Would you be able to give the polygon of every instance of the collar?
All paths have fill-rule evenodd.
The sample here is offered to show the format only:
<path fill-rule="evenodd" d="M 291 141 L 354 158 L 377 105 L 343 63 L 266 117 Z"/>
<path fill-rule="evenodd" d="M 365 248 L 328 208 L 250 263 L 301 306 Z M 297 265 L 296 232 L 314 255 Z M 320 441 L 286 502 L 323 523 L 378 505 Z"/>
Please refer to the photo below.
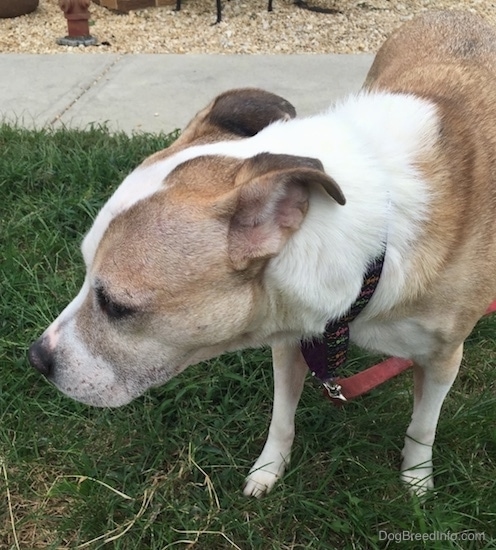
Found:
<path fill-rule="evenodd" d="M 330 398 L 347 401 L 341 392 L 341 387 L 336 381 L 336 370 L 346 362 L 349 343 L 349 325 L 369 303 L 378 285 L 384 263 L 386 251 L 384 250 L 382 254 L 371 263 L 365 274 L 361 290 L 355 301 L 351 306 L 349 312 L 337 321 L 332 321 L 327 324 L 322 338 L 314 338 L 311 342 L 301 341 L 301 351 L 313 376 L 317 378 L 327 390 Z"/>

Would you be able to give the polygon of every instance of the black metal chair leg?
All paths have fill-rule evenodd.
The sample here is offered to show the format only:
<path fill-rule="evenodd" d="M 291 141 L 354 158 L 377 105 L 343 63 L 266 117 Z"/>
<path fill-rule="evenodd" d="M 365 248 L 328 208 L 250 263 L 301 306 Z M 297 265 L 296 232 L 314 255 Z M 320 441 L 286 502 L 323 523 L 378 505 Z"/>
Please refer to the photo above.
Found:
<path fill-rule="evenodd" d="M 222 18 L 222 9 L 221 0 L 216 0 L 217 18 L 215 24 L 217 24 L 221 22 Z M 180 11 L 181 9 L 181 0 L 176 0 L 176 11 Z M 273 9 L 273 0 L 268 0 L 268 11 L 272 11 Z"/>
<path fill-rule="evenodd" d="M 217 12 L 217 17 L 216 24 L 220 23 L 221 21 L 222 16 L 221 9 L 221 0 L 216 0 Z"/>

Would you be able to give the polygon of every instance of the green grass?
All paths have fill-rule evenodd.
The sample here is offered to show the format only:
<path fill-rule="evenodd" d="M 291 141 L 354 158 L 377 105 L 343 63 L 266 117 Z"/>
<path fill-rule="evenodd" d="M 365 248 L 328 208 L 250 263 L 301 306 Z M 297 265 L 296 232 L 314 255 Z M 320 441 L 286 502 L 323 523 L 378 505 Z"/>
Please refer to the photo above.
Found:
<path fill-rule="evenodd" d="M 233 354 L 190 369 L 172 381 L 119 410 L 90 409 L 63 396 L 27 366 L 26 349 L 75 294 L 84 276 L 78 245 L 95 214 L 116 185 L 143 157 L 169 144 L 174 136 L 109 134 L 104 128 L 93 127 L 86 131 L 28 131 L 0 125 L 0 364 L 0 548 L 42 549 L 111 548 L 126 550 L 188 548 L 211 550 L 239 548 L 243 550 L 420 548 L 439 549 L 496 549 L 496 317 L 482 320 L 468 341 L 462 372 L 445 404 L 435 448 L 436 490 L 423 504 L 407 494 L 398 477 L 400 451 L 411 408 L 410 372 L 340 410 L 332 408 L 309 379 L 297 415 L 297 432 L 292 463 L 286 476 L 264 500 L 244 499 L 241 490 L 244 477 L 263 446 L 270 415 L 272 387 L 270 355 L 266 349 Z M 485 533 L 485 541 L 431 540 L 451 532 Z M 429 542 L 380 541 L 381 530 L 391 537 L 407 532 L 432 538 Z M 351 369 L 363 368 L 377 360 L 354 350 Z"/>

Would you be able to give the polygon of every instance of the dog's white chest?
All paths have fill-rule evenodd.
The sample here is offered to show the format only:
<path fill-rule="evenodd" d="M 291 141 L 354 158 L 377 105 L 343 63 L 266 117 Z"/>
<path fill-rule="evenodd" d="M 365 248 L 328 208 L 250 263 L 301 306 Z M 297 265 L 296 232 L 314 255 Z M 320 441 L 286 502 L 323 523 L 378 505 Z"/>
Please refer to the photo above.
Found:
<path fill-rule="evenodd" d="M 385 321 L 378 321 L 374 320 L 366 321 L 358 319 L 350 324 L 350 339 L 359 346 L 367 350 L 402 358 L 413 359 L 429 354 L 434 344 L 434 335 L 424 325 L 420 320 L 413 318 L 401 319 L 403 320 Z"/>

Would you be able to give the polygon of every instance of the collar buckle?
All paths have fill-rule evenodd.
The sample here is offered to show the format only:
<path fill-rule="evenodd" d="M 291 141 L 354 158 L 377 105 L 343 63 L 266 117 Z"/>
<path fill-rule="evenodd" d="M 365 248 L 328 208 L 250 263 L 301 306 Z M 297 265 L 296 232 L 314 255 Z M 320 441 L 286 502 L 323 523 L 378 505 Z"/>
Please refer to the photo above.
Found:
<path fill-rule="evenodd" d="M 333 399 L 337 399 L 346 402 L 347 400 L 343 394 L 341 385 L 337 383 L 336 379 L 330 379 L 323 382 L 323 385 L 327 392 L 329 398 Z"/>

